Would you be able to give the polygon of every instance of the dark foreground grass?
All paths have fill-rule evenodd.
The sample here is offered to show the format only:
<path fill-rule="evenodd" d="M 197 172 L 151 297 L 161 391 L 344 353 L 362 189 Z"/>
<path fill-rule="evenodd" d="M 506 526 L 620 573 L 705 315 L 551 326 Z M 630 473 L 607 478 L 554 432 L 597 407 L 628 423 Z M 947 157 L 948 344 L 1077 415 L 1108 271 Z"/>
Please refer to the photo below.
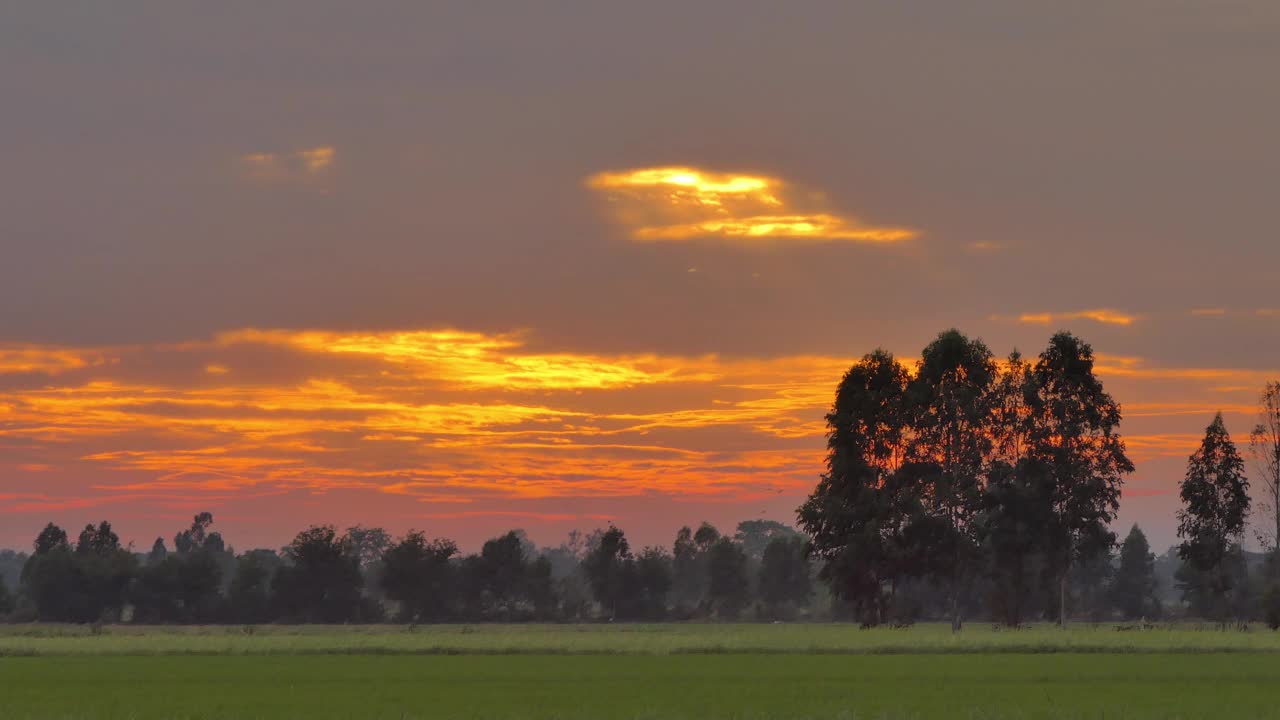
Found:
<path fill-rule="evenodd" d="M 1275 656 L 1260 654 L 1058 654 L 1046 655 L 1009 654 L 852 656 L 845 655 L 383 656 L 81 656 L 0 658 L 0 718 L 308 718 L 556 718 L 594 720 L 621 718 L 1245 718 L 1280 717 L 1280 664 Z"/>

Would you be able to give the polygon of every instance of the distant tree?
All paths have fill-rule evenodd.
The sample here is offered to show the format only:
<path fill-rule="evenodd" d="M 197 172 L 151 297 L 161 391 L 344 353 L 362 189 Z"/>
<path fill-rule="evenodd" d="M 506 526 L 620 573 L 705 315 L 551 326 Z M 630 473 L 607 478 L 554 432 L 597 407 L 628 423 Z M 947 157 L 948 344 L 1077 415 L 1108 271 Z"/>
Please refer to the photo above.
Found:
<path fill-rule="evenodd" d="M 880 623 L 885 615 L 887 597 L 883 588 L 901 575 L 897 551 L 905 518 L 892 478 L 902 464 L 909 430 L 904 403 L 909 373 L 888 353 L 879 349 L 854 364 L 841 380 L 831 412 L 826 417 L 828 432 L 827 471 L 812 494 L 798 510 L 799 525 L 811 537 L 811 551 L 821 564 L 820 576 L 830 584 L 834 596 L 847 603 L 858 617 L 868 624 Z"/>
<path fill-rule="evenodd" d="M 147 557 L 147 563 L 151 565 L 160 563 L 169 555 L 163 538 L 157 537 L 153 544 L 152 548 Z"/>
<path fill-rule="evenodd" d="M 1259 539 L 1264 547 L 1280 555 L 1280 475 L 1280 381 L 1267 383 L 1260 399 L 1259 421 L 1250 434 L 1250 449 L 1261 479 L 1263 500 L 1258 504 L 1266 518 L 1259 532 Z M 1269 567 L 1280 569 L 1280 562 L 1272 562 Z M 1280 580 L 1274 575 L 1272 580 Z"/>
<path fill-rule="evenodd" d="M 624 570 L 624 585 L 628 599 L 624 604 L 626 617 L 635 619 L 658 620 L 666 616 L 668 595 L 672 586 L 672 557 L 660 548 L 647 547 L 627 563 Z"/>
<path fill-rule="evenodd" d="M 1048 561 L 1059 582 L 1058 622 L 1066 623 L 1068 578 L 1074 565 L 1087 563 L 1109 552 L 1116 540 L 1107 527 L 1117 514 L 1123 478 L 1134 470 L 1118 431 L 1122 412 L 1094 373 L 1093 348 L 1069 333 L 1061 332 L 1052 337 L 1048 347 L 1040 355 L 1032 372 L 1038 398 L 1026 455 L 1044 466 L 1048 474 L 1053 522 L 1045 527 L 1044 543 Z"/>
<path fill-rule="evenodd" d="M 13 599 L 6 583 L 2 577 L 0 577 L 0 618 L 13 611 L 14 607 Z"/>
<path fill-rule="evenodd" d="M 29 556 L 24 552 L 4 549 L 0 551 L 0 579 L 3 579 L 12 592 L 20 586 L 22 570 Z"/>
<path fill-rule="evenodd" d="M 362 567 L 368 567 L 380 562 L 384 554 L 393 544 L 390 534 L 381 527 L 368 527 L 357 525 L 347 529 L 346 537 L 354 553 L 358 556 Z"/>
<path fill-rule="evenodd" d="M 755 519 L 739 522 L 733 538 L 750 560 L 761 561 L 766 548 L 770 542 L 779 537 L 792 538 L 803 536 L 792 527 L 776 521 Z"/>
<path fill-rule="evenodd" d="M 230 618 L 243 623 L 260 623 L 269 621 L 272 617 L 270 588 L 273 576 L 283 562 L 273 550 L 253 550 L 238 556 L 227 596 Z"/>
<path fill-rule="evenodd" d="M 1124 617 L 1130 619 L 1149 617 L 1154 618 L 1160 615 L 1159 602 L 1156 597 L 1155 556 L 1151 551 L 1146 536 L 1135 523 L 1121 545 L 1119 566 L 1113 578 L 1112 593 L 1114 603 Z"/>
<path fill-rule="evenodd" d="M 526 549 L 519 534 L 512 531 L 502 536 L 486 541 L 482 548 L 479 559 L 480 582 L 484 597 L 482 603 L 499 616 L 512 617 L 521 603 L 529 599 L 530 559 L 526 557 Z"/>
<path fill-rule="evenodd" d="M 617 617 L 620 606 L 625 608 L 627 584 L 625 575 L 631 555 L 630 549 L 624 533 L 618 528 L 611 526 L 603 534 L 598 545 L 587 554 L 583 561 L 583 569 L 597 603 L 608 617 Z"/>
<path fill-rule="evenodd" d="M 97 526 L 89 525 L 81 533 L 74 549 L 69 546 L 65 532 L 51 524 L 42 531 L 34 543 L 36 551 L 24 567 L 22 577 L 27 596 L 31 599 L 38 619 L 67 622 L 87 622 L 118 619 L 126 600 L 126 593 L 135 572 L 136 558 L 120 546 L 118 538 L 108 522 L 104 521 Z"/>
<path fill-rule="evenodd" d="M 376 619 L 377 611 L 365 602 L 361 592 L 363 585 L 358 556 L 333 526 L 313 526 L 300 533 L 283 551 L 287 563 L 276 572 L 272 582 L 272 594 L 283 618 L 295 621 L 325 623 L 337 623 Z"/>
<path fill-rule="evenodd" d="M 104 520 L 97 526 L 90 524 L 80 533 L 75 551 L 79 555 L 106 555 L 121 549 L 118 536 L 113 530 L 109 522 Z"/>
<path fill-rule="evenodd" d="M 1179 555 L 1188 567 L 1180 579 L 1185 596 L 1197 611 L 1222 619 L 1231 603 L 1229 596 L 1236 589 L 1228 559 L 1241 541 L 1249 508 L 1248 481 L 1244 472 L 1244 464 L 1225 427 L 1222 416 L 1219 412 L 1207 429 L 1201 445 L 1189 459 L 1185 477 L 1180 486 L 1180 495 L 1184 505 L 1179 512 Z"/>
<path fill-rule="evenodd" d="M 759 598 L 763 605 L 765 616 L 775 619 L 785 619 L 791 616 L 796 609 L 808 603 L 813 593 L 805 540 L 802 536 L 780 534 L 773 537 L 764 548 L 760 566 L 757 585 Z"/>
<path fill-rule="evenodd" d="M 735 619 L 750 602 L 750 582 L 747 566 L 747 556 L 740 546 L 730 538 L 722 537 L 714 543 L 708 551 L 708 600 L 710 609 L 718 618 Z"/>
<path fill-rule="evenodd" d="M 213 545 L 208 549 L 220 551 L 224 549 L 221 537 L 218 533 L 211 533 L 209 529 L 214 520 L 212 513 L 208 512 L 202 512 L 194 516 L 191 527 L 178 533 L 175 537 L 175 549 L 178 554 L 183 555 L 206 549 L 206 545 Z"/>
<path fill-rule="evenodd" d="M 381 580 L 383 589 L 387 596 L 398 605 L 401 622 L 428 622 L 448 619 L 454 611 L 457 593 L 457 577 L 451 560 L 457 553 L 457 547 L 451 540 L 443 539 L 430 540 L 421 532 L 411 531 L 385 551 L 382 556 L 383 572 Z"/>

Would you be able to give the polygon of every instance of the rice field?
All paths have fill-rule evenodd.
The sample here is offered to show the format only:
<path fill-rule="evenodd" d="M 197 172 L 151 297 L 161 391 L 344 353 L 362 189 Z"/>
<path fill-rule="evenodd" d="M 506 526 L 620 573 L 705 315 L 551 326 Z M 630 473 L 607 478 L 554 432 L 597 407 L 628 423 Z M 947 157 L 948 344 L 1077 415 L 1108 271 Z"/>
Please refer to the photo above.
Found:
<path fill-rule="evenodd" d="M 432 718 L 562 720 L 734 719 L 739 720 L 950 718 L 1280 718 L 1280 635 L 1255 627 L 1244 633 L 1188 626 L 1116 631 L 1115 626 L 1036 627 L 1010 632 L 976 624 L 955 635 L 941 625 L 869 630 L 840 624 L 734 625 L 542 625 L 176 627 L 0 625 L 0 719 L 131 720 L 242 718 Z"/>
<path fill-rule="evenodd" d="M 902 629 L 862 629 L 854 624 L 682 624 L 484 625 L 360 626 L 166 626 L 0 625 L 0 656 L 149 655 L 398 654 L 402 655 L 527 654 L 572 655 L 777 654 L 1198 653 L 1280 653 L 1280 634 L 1255 623 L 1246 631 L 1217 629 L 1212 625 L 1163 625 L 1144 630 L 1115 624 L 1074 624 L 1065 629 L 1047 623 L 1018 630 L 996 630 L 991 625 L 971 624 L 955 635 L 946 624 L 921 624 Z"/>

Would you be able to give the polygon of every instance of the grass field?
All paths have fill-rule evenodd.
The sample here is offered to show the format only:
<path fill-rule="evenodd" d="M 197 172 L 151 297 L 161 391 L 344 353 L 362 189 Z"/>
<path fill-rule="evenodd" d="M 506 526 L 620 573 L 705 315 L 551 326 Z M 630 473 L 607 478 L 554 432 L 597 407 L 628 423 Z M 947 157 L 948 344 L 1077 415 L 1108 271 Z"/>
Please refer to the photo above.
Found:
<path fill-rule="evenodd" d="M 976 626 L 954 637 L 940 625 L 868 632 L 846 625 L 675 625 L 351 627 L 269 627 L 247 634 L 240 628 L 90 628 L 36 625 L 0 627 L 0 718 L 564 718 L 756 718 L 1280 718 L 1280 638 L 1268 631 L 1155 630 L 1126 632 L 1082 626 L 1066 631 L 1050 627 L 1007 633 Z"/>
<path fill-rule="evenodd" d="M 944 624 L 923 624 L 904 629 L 863 630 L 854 624 L 653 624 L 521 625 L 327 626 L 105 626 L 98 629 L 80 625 L 0 625 L 0 656 L 46 655 L 393 654 L 755 654 L 1052 653 L 1063 652 L 1086 653 L 1280 653 L 1280 634 L 1255 624 L 1248 632 L 1215 630 L 1212 626 L 1187 625 L 1147 630 L 1116 631 L 1116 624 L 1075 624 L 1064 630 L 1048 624 L 1015 631 L 994 631 L 990 625 L 972 624 L 956 635 Z"/>

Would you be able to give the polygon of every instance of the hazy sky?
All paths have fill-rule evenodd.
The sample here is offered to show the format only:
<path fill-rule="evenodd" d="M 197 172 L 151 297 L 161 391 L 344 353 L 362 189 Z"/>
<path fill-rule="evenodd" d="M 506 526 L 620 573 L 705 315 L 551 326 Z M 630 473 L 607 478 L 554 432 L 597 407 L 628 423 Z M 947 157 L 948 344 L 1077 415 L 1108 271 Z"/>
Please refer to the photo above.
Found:
<path fill-rule="evenodd" d="M 1123 430 L 1139 469 L 1126 488 L 1120 522 L 1141 522 L 1159 550 L 1174 539 L 1176 488 L 1186 458 L 1218 408 L 1243 445 L 1263 381 L 1280 376 L 1280 247 L 1274 229 L 1280 168 L 1280 6 L 1272 2 L 958 2 L 308 3 L 7 3 L 0 16 L 0 545 L 24 546 L 49 519 L 72 528 L 105 517 L 142 546 L 208 508 L 235 546 L 279 545 L 308 522 L 377 524 L 456 537 L 466 547 L 512 526 L 544 543 L 613 520 L 641 543 L 668 542 L 679 524 L 765 517 L 789 521 L 823 465 L 822 417 L 843 368 L 879 345 L 912 359 L 937 332 L 954 325 L 1005 352 L 1038 353 L 1053 330 L 1070 328 L 1094 344 L 1105 383 L 1126 410 Z"/>

